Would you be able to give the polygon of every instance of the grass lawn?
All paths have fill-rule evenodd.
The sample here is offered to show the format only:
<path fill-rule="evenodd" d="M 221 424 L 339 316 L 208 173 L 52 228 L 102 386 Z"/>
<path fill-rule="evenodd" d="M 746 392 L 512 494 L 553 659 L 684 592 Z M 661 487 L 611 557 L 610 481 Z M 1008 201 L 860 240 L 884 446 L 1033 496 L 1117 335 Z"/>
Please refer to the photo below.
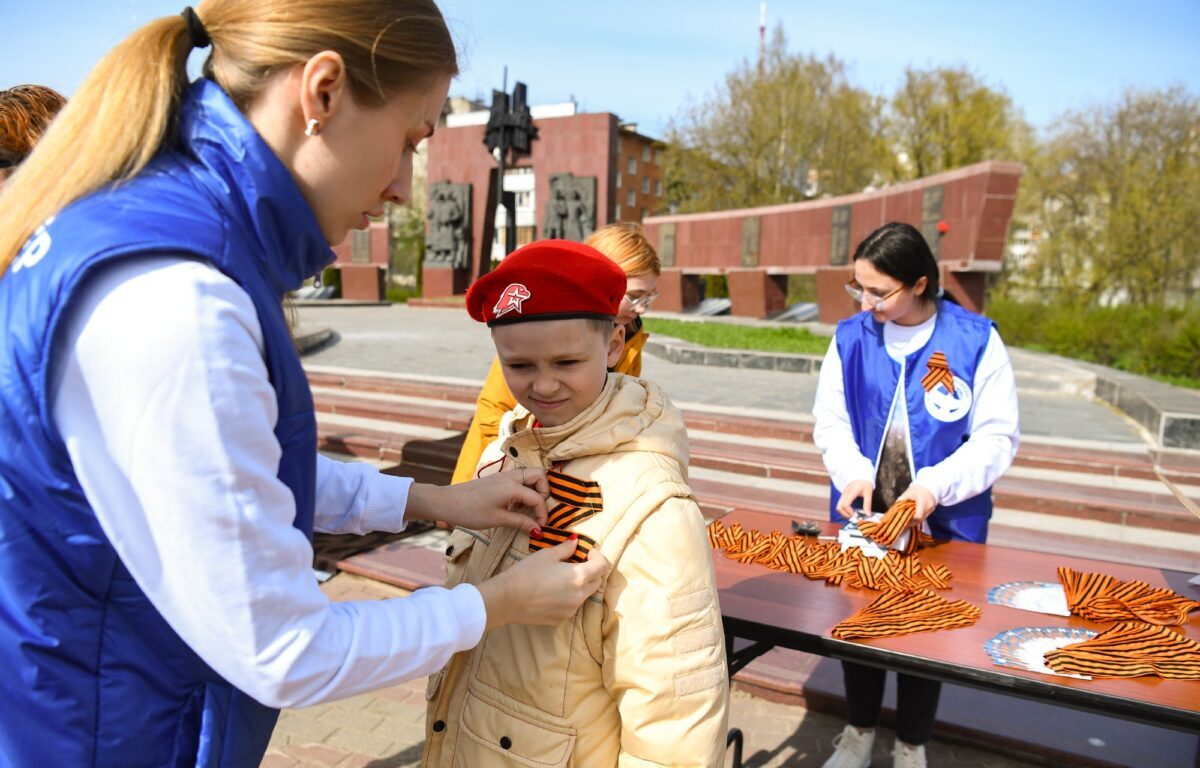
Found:
<path fill-rule="evenodd" d="M 1182 375 L 1155 373 L 1136 369 L 1126 371 L 1170 385 L 1184 388 L 1200 390 L 1200 379 Z M 1037 343 L 1027 343 L 1019 347 L 1029 351 L 1057 355 L 1071 359 L 1078 359 L 1089 363 L 1104 364 L 1083 356 L 1073 356 Z M 1107 365 L 1118 370 L 1128 370 L 1120 365 L 1118 360 Z"/>
<path fill-rule="evenodd" d="M 655 318 L 643 318 L 647 332 L 677 338 L 707 347 L 754 350 L 817 355 L 824 355 L 831 343 L 828 337 L 815 334 L 803 328 L 766 328 L 742 326 L 715 322 L 683 321 Z"/>

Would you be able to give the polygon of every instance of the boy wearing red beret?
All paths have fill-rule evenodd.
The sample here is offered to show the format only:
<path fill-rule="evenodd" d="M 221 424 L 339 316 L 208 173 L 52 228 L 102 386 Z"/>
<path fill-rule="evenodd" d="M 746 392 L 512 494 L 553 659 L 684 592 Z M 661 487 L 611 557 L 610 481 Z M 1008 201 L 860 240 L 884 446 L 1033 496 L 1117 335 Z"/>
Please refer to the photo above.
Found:
<path fill-rule="evenodd" d="M 571 538 L 578 543 L 573 559 L 582 562 L 594 548 L 614 564 L 603 587 L 568 621 L 556 626 L 505 626 L 487 632 L 475 649 L 457 654 L 429 682 L 424 766 L 564 766 L 671 765 L 714 766 L 723 764 L 727 717 L 728 680 L 714 577 L 704 522 L 686 481 L 687 444 L 682 415 L 655 384 L 608 371 L 622 353 L 624 329 L 613 322 L 626 286 L 621 268 L 590 247 L 568 241 L 542 241 L 520 248 L 469 289 L 466 306 L 474 319 L 489 324 L 506 382 L 520 405 L 502 420 L 499 437 L 483 452 L 479 475 L 533 468 L 546 470 L 551 493 L 548 525 L 528 535 L 512 529 L 454 530 L 447 552 L 447 586 L 482 581 L 537 550 Z"/>

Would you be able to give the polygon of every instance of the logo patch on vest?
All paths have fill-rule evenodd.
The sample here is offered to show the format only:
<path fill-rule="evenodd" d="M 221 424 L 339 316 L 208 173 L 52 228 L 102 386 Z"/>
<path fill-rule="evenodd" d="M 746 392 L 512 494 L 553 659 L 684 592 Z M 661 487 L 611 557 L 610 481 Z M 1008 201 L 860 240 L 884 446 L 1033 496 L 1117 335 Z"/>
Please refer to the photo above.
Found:
<path fill-rule="evenodd" d="M 510 312 L 522 313 L 522 303 L 532 297 L 530 292 L 524 284 L 514 283 L 505 288 L 493 309 L 494 318 L 498 318 Z"/>
<path fill-rule="evenodd" d="M 26 243 L 12 263 L 12 274 L 19 273 L 22 269 L 35 267 L 48 253 L 52 243 L 52 239 L 47 229 L 55 220 L 55 216 L 50 216 L 44 223 L 37 228 L 32 236 Z"/>
<path fill-rule="evenodd" d="M 922 386 L 926 391 L 924 400 L 927 412 L 938 421 L 949 423 L 960 420 L 970 411 L 973 401 L 972 391 L 963 379 L 952 374 L 948 361 L 943 352 L 938 351 L 933 353 L 927 362 L 928 372 L 922 379 Z"/>

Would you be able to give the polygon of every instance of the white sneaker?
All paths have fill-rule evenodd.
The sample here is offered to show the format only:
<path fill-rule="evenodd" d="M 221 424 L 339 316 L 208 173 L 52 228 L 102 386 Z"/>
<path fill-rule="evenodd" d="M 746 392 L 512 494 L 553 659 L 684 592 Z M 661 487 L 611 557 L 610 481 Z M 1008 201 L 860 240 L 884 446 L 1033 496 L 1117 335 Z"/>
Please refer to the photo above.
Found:
<path fill-rule="evenodd" d="M 927 764 L 923 745 L 912 745 L 897 739 L 895 743 L 893 754 L 893 768 L 926 768 Z"/>
<path fill-rule="evenodd" d="M 875 729 L 861 730 L 848 724 L 840 734 L 833 738 L 834 754 L 823 764 L 822 768 L 868 768 L 871 762 L 871 755 L 875 737 Z"/>

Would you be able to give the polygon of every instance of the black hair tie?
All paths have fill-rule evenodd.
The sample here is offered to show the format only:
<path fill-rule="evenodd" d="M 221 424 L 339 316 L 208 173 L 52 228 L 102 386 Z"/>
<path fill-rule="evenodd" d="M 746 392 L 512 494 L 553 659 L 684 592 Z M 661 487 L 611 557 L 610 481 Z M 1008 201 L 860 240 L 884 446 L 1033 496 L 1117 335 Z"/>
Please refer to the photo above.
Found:
<path fill-rule="evenodd" d="M 211 39 L 206 29 L 198 16 L 195 12 L 192 7 L 188 6 L 179 14 L 184 18 L 191 40 L 192 48 L 204 48 L 211 45 Z"/>

